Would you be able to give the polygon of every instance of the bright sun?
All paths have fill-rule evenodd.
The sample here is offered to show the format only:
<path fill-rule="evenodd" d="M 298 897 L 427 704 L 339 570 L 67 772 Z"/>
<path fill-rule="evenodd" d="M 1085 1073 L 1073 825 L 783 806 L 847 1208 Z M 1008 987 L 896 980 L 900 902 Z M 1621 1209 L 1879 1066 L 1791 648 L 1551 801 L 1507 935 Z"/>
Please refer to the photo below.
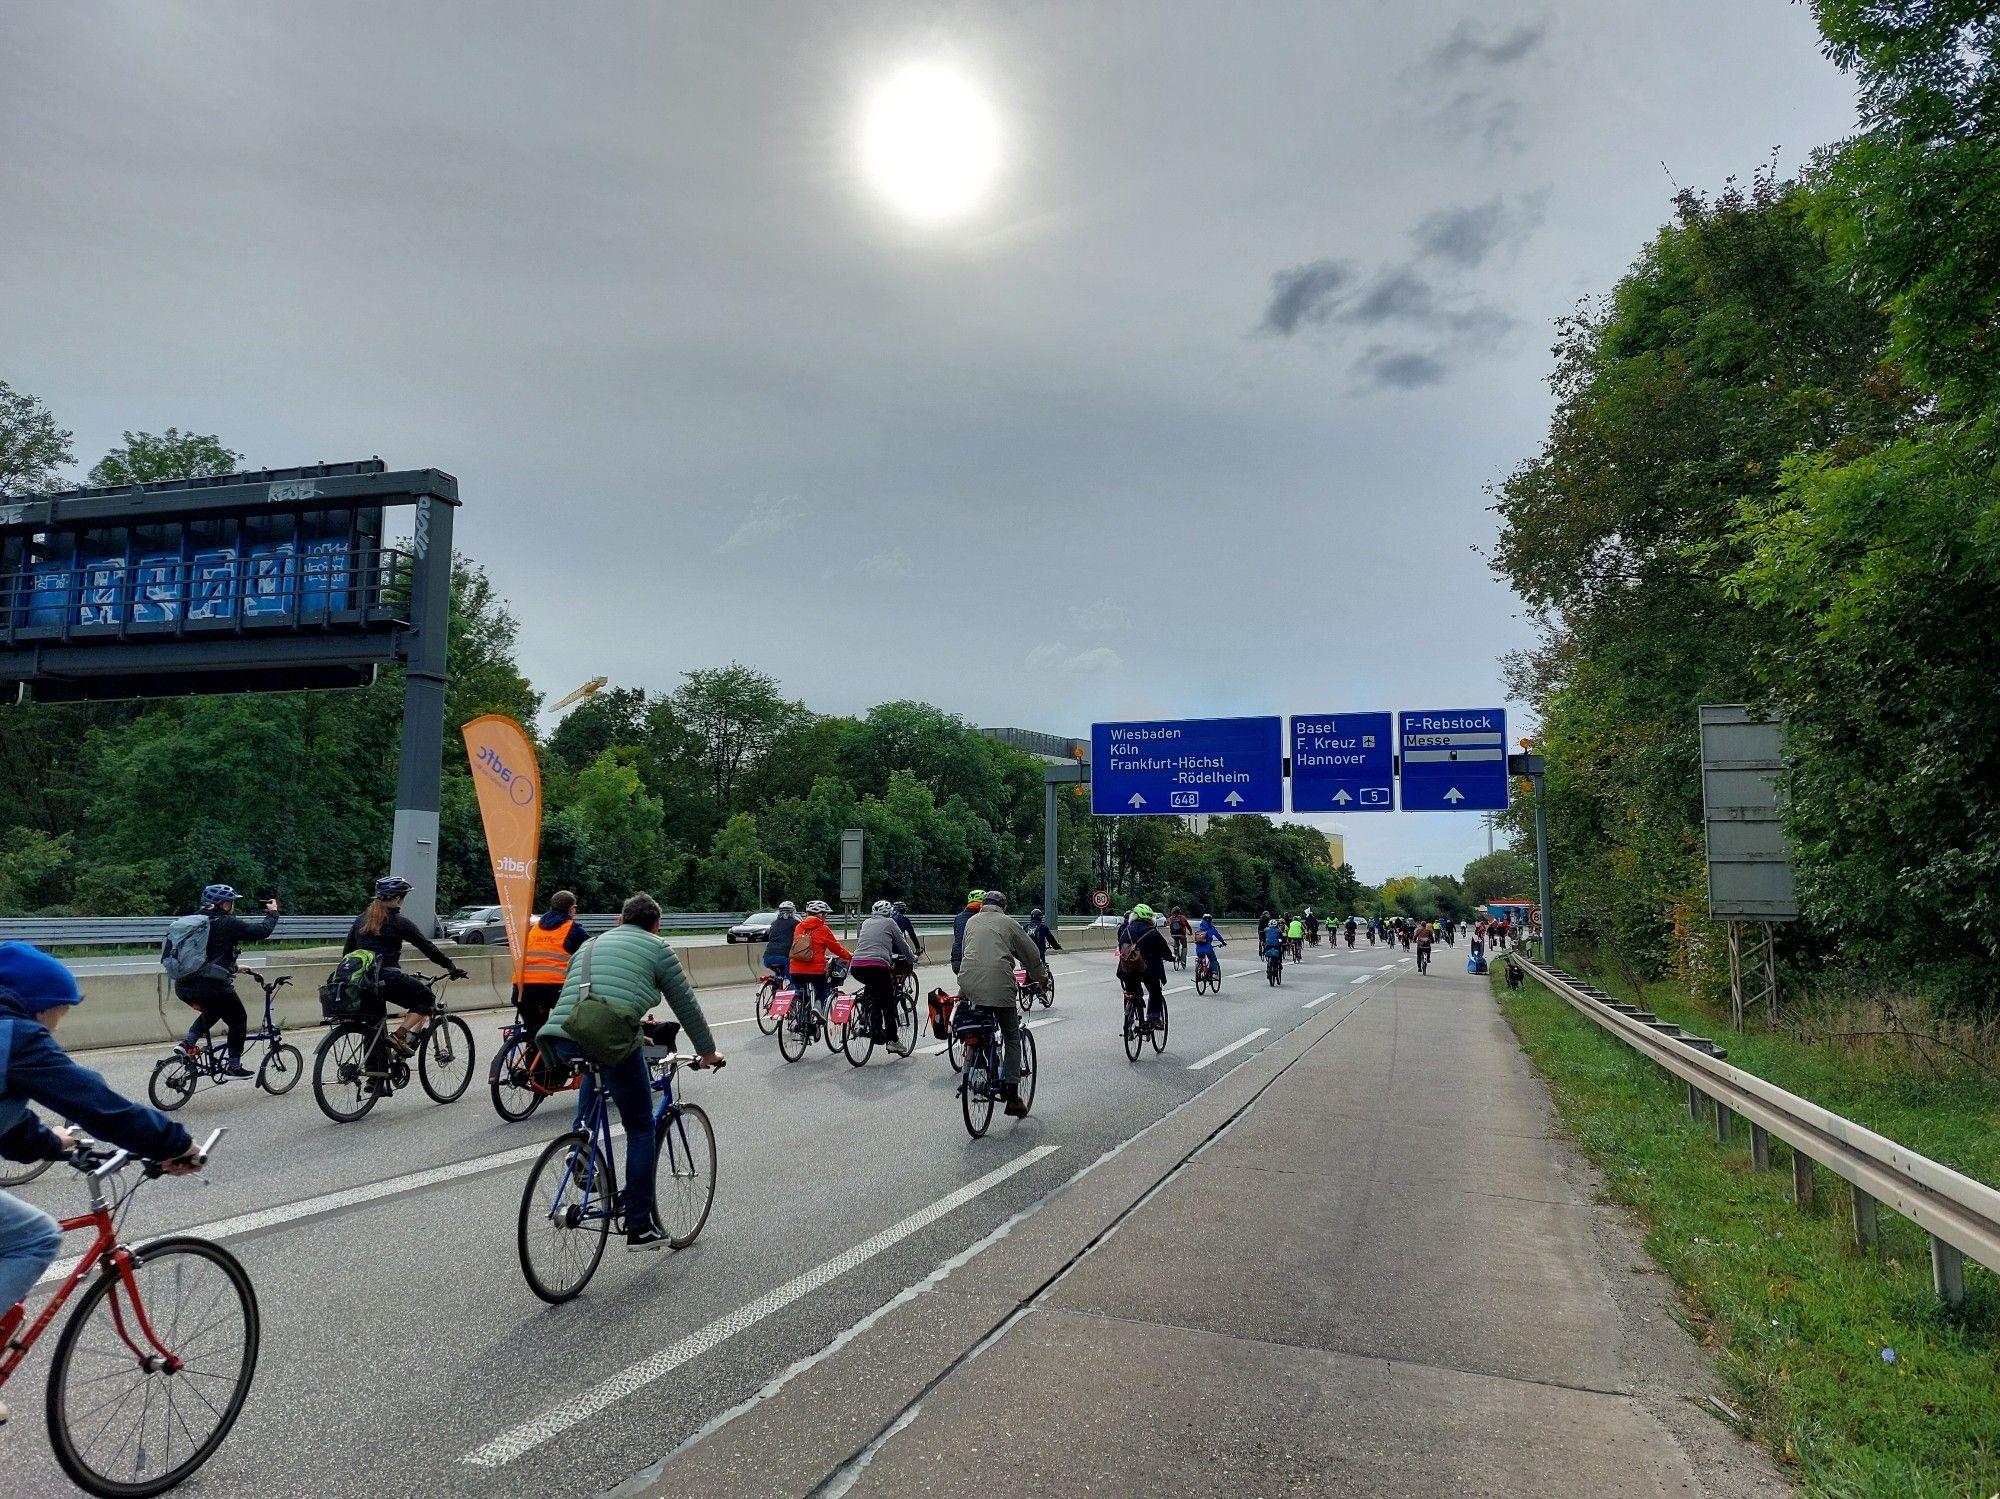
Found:
<path fill-rule="evenodd" d="M 891 205 L 910 218 L 925 223 L 940 223 L 962 217 L 978 205 L 987 192 L 999 164 L 1000 135 L 997 118 L 981 91 L 958 71 L 938 63 L 909 63 L 890 76 L 870 96 L 862 123 L 861 158 L 866 177 Z"/>

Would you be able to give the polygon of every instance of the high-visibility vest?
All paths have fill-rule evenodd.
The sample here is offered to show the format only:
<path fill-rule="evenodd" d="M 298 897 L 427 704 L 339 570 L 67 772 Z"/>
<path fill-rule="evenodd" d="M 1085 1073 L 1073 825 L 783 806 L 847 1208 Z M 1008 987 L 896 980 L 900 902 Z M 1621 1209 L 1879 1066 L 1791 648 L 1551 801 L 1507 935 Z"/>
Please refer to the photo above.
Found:
<path fill-rule="evenodd" d="M 526 941 L 522 983 L 562 985 L 571 956 L 565 949 L 565 942 L 574 919 L 567 919 L 552 929 L 545 928 L 539 920 L 532 924 Z"/>

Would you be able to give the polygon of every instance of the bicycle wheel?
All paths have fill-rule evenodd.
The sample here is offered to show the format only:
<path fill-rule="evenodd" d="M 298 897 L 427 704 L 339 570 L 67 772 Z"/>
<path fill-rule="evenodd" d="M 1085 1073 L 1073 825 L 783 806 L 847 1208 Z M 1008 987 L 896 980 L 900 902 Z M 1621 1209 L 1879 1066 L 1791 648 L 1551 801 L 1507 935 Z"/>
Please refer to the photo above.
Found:
<path fill-rule="evenodd" d="M 234 1426 L 253 1380 L 260 1342 L 260 1318 L 254 1290 L 242 1266 L 224 1248 L 197 1238 L 166 1238 L 135 1249 L 131 1271 L 143 1320 L 133 1315 L 132 1295 L 118 1276 L 94 1276 L 64 1328 L 51 1363 L 46 1406 L 50 1440 L 62 1469 L 81 1489 L 98 1496 L 153 1496 L 183 1481 L 209 1458 Z M 168 1368 L 142 1330 L 147 1326 L 176 1363 Z"/>
<path fill-rule="evenodd" d="M 376 1103 L 379 1095 L 369 1090 L 364 1070 L 372 1028 L 364 1024 L 345 1023 L 336 1025 L 322 1041 L 316 1051 L 313 1080 L 316 1102 L 323 1113 L 336 1122 L 353 1122 L 363 1117 Z"/>
<path fill-rule="evenodd" d="M 1136 1063 L 1142 1051 L 1144 1040 L 1140 1024 L 1141 1013 L 1136 1002 L 1128 995 L 1124 1004 L 1123 1039 L 1128 1061 Z"/>
<path fill-rule="evenodd" d="M 447 1015 L 427 1026 L 418 1044 L 418 1071 L 423 1088 L 436 1103 L 443 1104 L 454 1102 L 465 1092 L 474 1070 L 475 1056 L 474 1040 L 469 1025 L 459 1016 Z"/>
<path fill-rule="evenodd" d="M 967 1047 L 964 1067 L 959 1088 L 965 1125 L 972 1139 L 982 1138 L 990 1125 L 995 1103 L 995 1093 L 991 1046 L 982 1042 Z"/>
<path fill-rule="evenodd" d="M 677 1250 L 688 1246 L 699 1236 L 712 1207 L 717 1181 L 717 1154 L 712 1128 L 706 1112 L 697 1105 L 679 1104 L 656 1122 L 656 1143 L 659 1155 L 656 1173 L 658 1219 L 669 1235 L 669 1246 Z"/>
<path fill-rule="evenodd" d="M 875 1045 L 868 1022 L 863 1013 L 862 1006 L 858 1000 L 846 1024 L 839 1028 L 841 1033 L 841 1049 L 852 1066 L 859 1067 L 865 1064 L 871 1056 Z"/>
<path fill-rule="evenodd" d="M 962 1071 L 964 1063 L 964 1049 L 963 1044 L 955 1033 L 947 1036 L 946 1047 L 947 1058 L 955 1074 Z"/>
<path fill-rule="evenodd" d="M 1152 1028 L 1151 1041 L 1156 1054 L 1163 1053 L 1169 1032 L 1169 1009 L 1167 1001 L 1163 998 L 1160 1003 L 1159 1018 Z"/>
<path fill-rule="evenodd" d="M 174 1055 L 163 1059 L 156 1064 L 149 1079 L 148 1094 L 154 1106 L 168 1113 L 177 1110 L 191 1097 L 197 1086 L 198 1076 L 195 1064 L 185 1056 Z"/>
<path fill-rule="evenodd" d="M 895 1015 L 895 1041 L 906 1056 L 914 1053 L 919 1040 L 919 1023 L 917 1006 L 914 994 L 898 994 Z"/>
<path fill-rule="evenodd" d="M 797 1009 L 801 1001 L 794 999 L 794 1011 L 781 1018 L 777 1034 L 778 1044 L 781 1056 L 787 1063 L 795 1062 L 803 1056 L 810 1042 L 806 1019 Z"/>
<path fill-rule="evenodd" d="M 304 1072 L 303 1057 L 300 1049 L 288 1042 L 270 1046 L 260 1064 L 256 1080 L 258 1086 L 273 1096 L 282 1096 L 296 1086 Z"/>
<path fill-rule="evenodd" d="M 559 1304 L 575 1297 L 586 1287 L 603 1255 L 616 1201 L 616 1182 L 604 1153 L 583 1131 L 571 1131 L 552 1140 L 537 1159 L 522 1193 L 517 1220 L 517 1249 L 524 1276 L 531 1291 L 546 1303 Z"/>
<path fill-rule="evenodd" d="M 1033 1032 L 1023 1028 L 1019 1037 L 1021 1060 L 1020 1074 L 1016 1080 L 1017 1091 L 1024 1108 L 1031 1111 L 1035 1096 L 1038 1069 L 1037 1062 L 1037 1047 Z"/>
<path fill-rule="evenodd" d="M 771 1035 L 779 1025 L 779 1018 L 771 1014 L 770 1005 L 778 987 L 775 978 L 767 978 L 759 984 L 755 998 L 754 1013 L 757 1026 L 762 1034 Z"/>
<path fill-rule="evenodd" d="M 489 1069 L 489 1089 L 494 1108 L 505 1121 L 518 1122 L 532 1116 L 545 1095 L 530 1084 L 530 1068 L 536 1053 L 533 1043 L 528 1037 L 516 1035 L 505 1041 Z"/>
<path fill-rule="evenodd" d="M 1016 995 L 1016 1001 L 1019 1012 L 1025 1016 L 1033 1011 L 1035 1000 L 1035 991 L 1033 986 L 1029 984 L 1022 984 L 1017 986 Z"/>
<path fill-rule="evenodd" d="M 49 1161 L 30 1163 L 20 1163 L 0 1159 L 0 1189 L 7 1189 L 23 1185 L 39 1177 L 55 1163 Z"/>

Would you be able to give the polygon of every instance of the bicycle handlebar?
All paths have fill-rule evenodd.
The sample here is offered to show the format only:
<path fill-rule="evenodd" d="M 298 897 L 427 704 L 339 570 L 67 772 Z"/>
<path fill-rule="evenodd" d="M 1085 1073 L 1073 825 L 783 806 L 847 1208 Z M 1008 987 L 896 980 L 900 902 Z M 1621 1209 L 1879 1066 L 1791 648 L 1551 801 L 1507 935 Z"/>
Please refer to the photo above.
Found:
<path fill-rule="evenodd" d="M 123 1149 L 106 1149 L 88 1136 L 79 1135 L 76 1144 L 67 1158 L 72 1167 L 99 1179 L 113 1175 L 134 1159 L 133 1153 Z M 196 1147 L 191 1156 L 175 1157 L 175 1161 L 191 1159 L 197 1169 L 205 1165 L 214 1147 L 227 1130 L 228 1126 L 219 1126 Z M 142 1163 L 148 1176 L 155 1177 L 162 1173 L 165 1162 L 147 1159 Z"/>

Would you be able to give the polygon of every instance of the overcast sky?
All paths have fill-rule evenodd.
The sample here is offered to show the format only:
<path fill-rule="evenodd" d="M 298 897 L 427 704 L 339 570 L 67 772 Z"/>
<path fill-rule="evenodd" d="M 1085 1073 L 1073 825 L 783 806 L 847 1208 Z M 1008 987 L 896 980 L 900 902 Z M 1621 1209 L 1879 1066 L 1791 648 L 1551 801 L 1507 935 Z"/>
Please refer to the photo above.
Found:
<path fill-rule="evenodd" d="M 1486 569 L 1488 486 L 1536 448 L 1545 426 L 1552 320 L 1614 281 L 1667 213 L 1674 183 L 1714 190 L 1779 151 L 1787 169 L 1852 125 L 1852 90 L 1818 54 L 1809 12 L 1784 0 L 1198 3 L 589 5 L 0 2 L 0 377 L 49 401 L 88 466 L 127 428 L 213 431 L 260 466 L 369 456 L 459 477 L 459 550 L 487 567 L 520 615 L 523 666 L 551 697 L 593 675 L 664 690 L 686 669 L 740 659 L 823 712 L 916 696 L 975 720 L 1085 736 L 1093 719 L 1493 705 L 1503 695 L 1495 657 L 1529 639 L 1515 600 Z M 863 167 L 862 121 L 883 82 L 914 62 L 947 69 L 987 101 L 999 165 L 968 211 L 942 222 L 913 220 Z M 1457 871 L 1486 841 L 1475 815 L 1399 814 L 1334 820 L 1361 875 Z"/>

